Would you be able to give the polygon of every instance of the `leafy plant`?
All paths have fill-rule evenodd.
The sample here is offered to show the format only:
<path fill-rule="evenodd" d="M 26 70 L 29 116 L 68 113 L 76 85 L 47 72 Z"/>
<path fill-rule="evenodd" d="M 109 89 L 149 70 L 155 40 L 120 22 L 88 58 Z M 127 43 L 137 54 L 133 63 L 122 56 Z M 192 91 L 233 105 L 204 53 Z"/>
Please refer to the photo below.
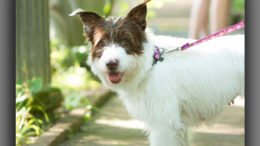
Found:
<path fill-rule="evenodd" d="M 103 12 L 106 17 L 108 17 L 110 14 L 112 8 L 113 2 L 113 0 L 106 0 L 104 5 Z"/>
<path fill-rule="evenodd" d="M 34 136 L 38 136 L 43 132 L 42 128 L 43 129 L 42 125 L 43 121 L 39 119 L 33 117 L 30 113 L 31 108 L 22 107 L 19 111 L 17 109 L 16 114 L 16 145 L 21 145 L 27 143 L 31 143 L 32 141 L 32 137 Z"/>
<path fill-rule="evenodd" d="M 235 0 L 237 1 L 233 1 L 232 4 L 232 8 L 231 13 L 232 11 L 232 17 L 231 24 L 234 24 L 239 22 L 243 20 L 245 20 L 245 0 Z"/>
<path fill-rule="evenodd" d="M 44 122 L 50 122 L 47 114 L 44 109 L 41 105 L 39 105 L 31 104 L 36 100 L 33 96 L 33 94 L 41 90 L 42 86 L 42 81 L 39 77 L 34 79 L 26 82 L 16 82 L 16 145 L 21 145 L 23 144 L 32 142 L 32 137 L 37 136 L 38 136 L 43 132 L 44 126 Z M 44 118 L 44 121 L 42 119 L 36 118 L 33 114 L 29 113 L 34 109 L 35 110 L 41 111 L 42 114 Z"/>
<path fill-rule="evenodd" d="M 86 61 L 87 59 L 89 49 L 90 51 L 90 46 L 87 42 L 85 45 L 80 46 L 76 46 L 70 47 L 72 46 L 67 46 L 63 44 L 57 39 L 53 39 L 52 41 L 51 39 L 51 60 L 54 73 L 58 70 L 65 70 L 72 66 L 76 65 L 74 64 L 79 64 L 81 68 L 82 67 L 87 67 Z"/>
<path fill-rule="evenodd" d="M 68 95 L 65 99 L 64 102 L 65 107 L 70 110 L 75 108 L 82 107 L 87 105 L 91 105 L 90 104 L 86 97 L 82 96 L 79 94 L 75 92 L 73 92 L 69 94 Z"/>
<path fill-rule="evenodd" d="M 52 85 L 59 88 L 63 90 L 64 98 L 63 106 L 68 110 L 72 110 L 72 109 L 89 105 L 87 98 L 83 91 L 86 90 L 91 90 L 99 88 L 101 85 L 96 76 L 92 74 L 89 67 L 86 62 L 88 56 L 88 52 L 90 49 L 90 45 L 87 43 L 81 46 L 67 46 L 63 44 L 56 39 L 51 40 L 51 62 L 53 70 L 52 79 Z"/>

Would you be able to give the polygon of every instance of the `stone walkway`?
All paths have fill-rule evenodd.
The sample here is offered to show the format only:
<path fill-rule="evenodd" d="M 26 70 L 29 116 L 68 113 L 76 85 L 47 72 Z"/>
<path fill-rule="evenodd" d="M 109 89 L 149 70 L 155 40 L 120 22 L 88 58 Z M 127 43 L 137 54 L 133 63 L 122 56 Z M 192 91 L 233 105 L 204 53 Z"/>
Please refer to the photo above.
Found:
<path fill-rule="evenodd" d="M 116 97 L 112 97 L 102 108 L 98 110 L 91 121 L 85 123 L 78 132 L 73 135 L 66 141 L 60 144 L 60 146 L 149 146 L 146 135 L 142 131 L 143 127 L 142 123 L 132 119 L 128 115 L 120 100 Z M 209 128 L 207 127 L 202 127 L 194 129 L 194 133 L 192 142 L 192 146 L 244 146 L 244 106 L 228 106 L 216 124 Z"/>

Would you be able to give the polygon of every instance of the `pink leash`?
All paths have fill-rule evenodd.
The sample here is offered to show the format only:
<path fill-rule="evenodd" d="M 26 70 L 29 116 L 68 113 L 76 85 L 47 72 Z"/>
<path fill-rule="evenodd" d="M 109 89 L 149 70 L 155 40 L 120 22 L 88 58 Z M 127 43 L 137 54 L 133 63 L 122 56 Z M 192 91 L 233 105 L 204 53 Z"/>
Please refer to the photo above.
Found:
<path fill-rule="evenodd" d="M 241 29 L 245 27 L 245 22 L 244 20 L 240 22 L 227 28 L 216 33 L 210 35 L 204 38 L 198 40 L 192 43 L 187 43 L 185 44 L 181 47 L 179 47 L 175 49 L 168 49 L 170 50 L 162 48 L 162 52 L 161 52 L 159 47 L 155 46 L 156 47 L 156 51 L 155 51 L 153 56 L 154 60 L 153 65 L 158 61 L 163 61 L 164 58 L 162 56 L 163 53 L 166 53 L 178 50 L 181 51 L 183 51 L 191 47 L 199 44 L 212 39 L 218 37 L 223 36 L 237 30 Z"/>
<path fill-rule="evenodd" d="M 180 51 L 186 50 L 187 49 L 193 46 L 197 45 L 201 43 L 212 39 L 218 37 L 225 35 L 237 30 L 244 28 L 245 24 L 245 21 L 242 21 L 225 29 L 216 33 L 210 35 L 206 37 L 196 41 L 190 44 L 188 43 L 184 44 L 181 48 L 180 46 Z"/>

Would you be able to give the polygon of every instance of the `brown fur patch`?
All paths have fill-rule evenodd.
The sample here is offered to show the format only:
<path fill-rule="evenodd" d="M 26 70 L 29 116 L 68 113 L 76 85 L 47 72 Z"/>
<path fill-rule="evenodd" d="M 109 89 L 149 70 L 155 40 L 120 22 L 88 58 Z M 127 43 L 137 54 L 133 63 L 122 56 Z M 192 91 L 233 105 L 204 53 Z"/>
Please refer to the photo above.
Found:
<path fill-rule="evenodd" d="M 140 26 L 135 21 L 130 18 L 118 19 L 115 24 L 115 19 L 111 18 L 110 18 L 101 23 L 94 25 L 91 26 L 90 31 L 85 31 L 85 32 L 89 39 L 88 39 L 92 44 L 92 61 L 96 58 L 100 58 L 102 56 L 103 52 L 103 48 L 108 45 L 114 43 L 124 48 L 127 54 L 134 55 L 138 55 L 142 54 L 143 50 L 143 48 L 142 43 L 146 41 L 145 33 Z"/>

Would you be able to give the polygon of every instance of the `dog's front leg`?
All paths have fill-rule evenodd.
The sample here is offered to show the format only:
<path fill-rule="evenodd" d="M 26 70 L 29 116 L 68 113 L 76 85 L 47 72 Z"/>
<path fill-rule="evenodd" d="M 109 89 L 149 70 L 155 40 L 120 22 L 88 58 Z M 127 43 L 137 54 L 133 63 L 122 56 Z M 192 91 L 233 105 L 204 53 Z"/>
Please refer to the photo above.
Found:
<path fill-rule="evenodd" d="M 188 135 L 187 131 L 185 127 L 171 128 L 173 127 L 160 127 L 156 128 L 153 128 L 150 132 L 149 138 L 150 144 L 150 146 L 189 146 L 189 144 L 187 135 Z"/>

